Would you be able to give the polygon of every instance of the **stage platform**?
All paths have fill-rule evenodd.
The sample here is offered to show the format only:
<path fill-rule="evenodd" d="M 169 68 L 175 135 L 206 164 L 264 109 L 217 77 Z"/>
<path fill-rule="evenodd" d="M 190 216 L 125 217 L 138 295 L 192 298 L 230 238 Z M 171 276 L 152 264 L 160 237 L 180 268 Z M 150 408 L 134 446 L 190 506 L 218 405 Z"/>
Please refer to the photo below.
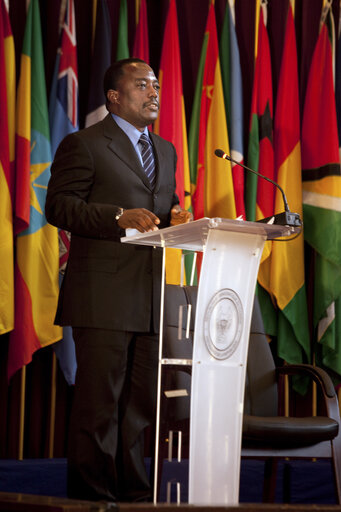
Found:
<path fill-rule="evenodd" d="M 0 493 L 0 512 L 15 512 L 105 512 L 110 510 L 120 512 L 210 512 L 223 512 L 223 511 L 236 512 L 341 512 L 341 506 L 337 505 L 277 504 L 240 504 L 236 506 L 213 507 L 209 506 L 204 506 L 165 504 L 160 503 L 156 505 L 146 503 L 136 504 L 119 503 L 115 504 L 100 502 L 98 503 L 85 501 L 71 500 L 60 498 L 11 493 Z"/>
<path fill-rule="evenodd" d="M 329 461 L 285 461 L 279 465 L 277 479 L 276 505 L 269 506 L 262 503 L 262 492 L 264 465 L 263 461 L 249 460 L 242 460 L 241 467 L 239 507 L 227 507 L 231 511 L 245 512 L 294 510 L 301 511 L 311 510 L 322 511 L 341 511 L 341 507 L 336 505 L 336 501 L 331 467 Z M 23 510 L 32 512 L 39 511 L 96 511 L 107 510 L 105 504 L 82 502 L 66 499 L 66 459 L 31 459 L 22 461 L 12 460 L 0 460 L 0 511 L 8 510 L 15 511 Z M 118 504 L 115 508 L 126 512 L 165 509 L 170 512 L 181 509 L 194 511 L 225 510 L 226 507 L 207 508 L 187 506 L 188 494 L 187 484 L 188 472 L 188 461 L 184 459 L 181 463 L 164 461 L 160 497 L 160 503 L 157 508 L 149 504 Z M 165 505 L 167 481 L 181 483 L 181 505 Z M 146 466 L 150 467 L 150 460 L 146 458 Z M 175 492 L 171 500 L 176 501 Z"/>

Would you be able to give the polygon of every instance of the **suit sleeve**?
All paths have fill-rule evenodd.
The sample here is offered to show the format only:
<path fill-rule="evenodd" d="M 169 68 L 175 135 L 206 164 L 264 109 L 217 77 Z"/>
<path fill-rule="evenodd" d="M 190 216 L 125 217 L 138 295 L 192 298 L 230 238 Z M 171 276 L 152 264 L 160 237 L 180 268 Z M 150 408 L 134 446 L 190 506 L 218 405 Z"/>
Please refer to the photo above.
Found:
<path fill-rule="evenodd" d="M 79 134 L 75 133 L 68 136 L 63 140 L 57 150 L 54 161 L 51 167 L 51 176 L 48 186 L 45 209 L 46 217 L 49 223 L 77 235 L 100 239 L 107 238 L 117 240 L 124 235 L 124 231 L 118 226 L 115 216 L 119 209 L 119 205 L 104 204 L 87 201 L 95 178 L 95 169 L 91 154 Z"/>

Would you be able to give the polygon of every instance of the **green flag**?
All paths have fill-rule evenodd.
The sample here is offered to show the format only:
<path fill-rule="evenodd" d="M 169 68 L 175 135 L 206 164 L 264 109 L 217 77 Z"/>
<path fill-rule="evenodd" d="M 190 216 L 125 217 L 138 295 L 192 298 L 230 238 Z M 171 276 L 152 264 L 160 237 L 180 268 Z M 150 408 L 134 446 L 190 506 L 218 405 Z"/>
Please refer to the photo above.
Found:
<path fill-rule="evenodd" d="M 128 17 L 127 4 L 127 0 L 121 0 L 120 5 L 119 19 L 118 30 L 118 35 L 117 46 L 116 59 L 119 60 L 129 58 L 128 35 Z"/>

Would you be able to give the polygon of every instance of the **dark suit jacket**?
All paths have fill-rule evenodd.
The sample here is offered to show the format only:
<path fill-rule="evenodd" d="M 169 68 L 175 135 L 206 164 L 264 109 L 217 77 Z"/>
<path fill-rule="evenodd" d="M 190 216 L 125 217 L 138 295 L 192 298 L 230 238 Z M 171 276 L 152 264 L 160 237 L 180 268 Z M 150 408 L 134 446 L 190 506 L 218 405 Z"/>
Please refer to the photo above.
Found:
<path fill-rule="evenodd" d="M 155 331 L 158 332 L 161 267 L 161 250 L 148 247 L 122 244 L 119 239 L 126 233 L 120 229 L 115 218 L 118 208 L 145 208 L 155 213 L 161 220 L 160 228 L 169 225 L 171 207 L 178 202 L 175 190 L 176 153 L 173 145 L 154 134 L 150 134 L 154 147 L 157 177 L 155 189 L 151 190 L 150 185 L 130 140 L 114 121 L 110 114 L 104 120 L 88 128 L 67 136 L 59 146 L 52 167 L 46 202 L 46 215 L 48 222 L 72 233 L 69 259 L 60 294 L 56 324 L 133 331 L 149 331 L 153 317 Z"/>

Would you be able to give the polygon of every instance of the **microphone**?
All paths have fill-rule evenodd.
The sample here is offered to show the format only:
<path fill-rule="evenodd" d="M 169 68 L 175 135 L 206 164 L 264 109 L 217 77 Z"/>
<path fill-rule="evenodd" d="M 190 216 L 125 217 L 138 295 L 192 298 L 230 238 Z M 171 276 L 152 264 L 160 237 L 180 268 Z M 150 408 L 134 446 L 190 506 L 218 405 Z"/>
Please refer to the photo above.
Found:
<path fill-rule="evenodd" d="M 278 183 L 245 165 L 235 160 L 230 156 L 220 149 L 216 149 L 214 153 L 217 157 L 225 159 L 232 162 L 266 180 L 271 183 L 279 189 L 282 195 L 284 206 L 285 211 L 279 214 L 259 220 L 258 222 L 268 223 L 274 216 L 274 224 L 293 226 L 300 226 L 302 225 L 299 213 L 294 213 L 290 211 L 286 197 L 283 189 Z"/>

